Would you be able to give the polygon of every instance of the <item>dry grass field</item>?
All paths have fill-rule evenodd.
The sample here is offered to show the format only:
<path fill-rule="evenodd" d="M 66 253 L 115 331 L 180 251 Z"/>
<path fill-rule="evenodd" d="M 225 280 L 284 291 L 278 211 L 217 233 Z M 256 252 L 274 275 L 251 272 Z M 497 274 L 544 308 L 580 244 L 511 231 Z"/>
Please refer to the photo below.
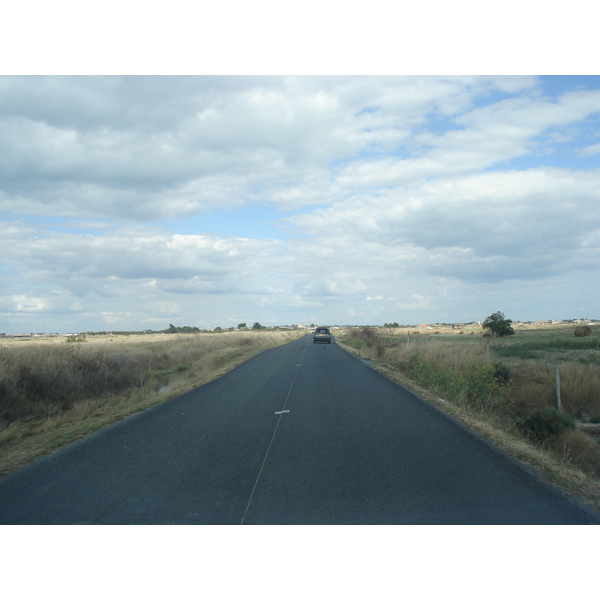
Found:
<path fill-rule="evenodd" d="M 4 339 L 0 344 L 0 476 L 102 427 L 214 379 L 261 351 L 297 339 L 301 332 L 250 332 L 219 333 L 90 336 L 79 342 L 69 342 L 63 337 Z"/>

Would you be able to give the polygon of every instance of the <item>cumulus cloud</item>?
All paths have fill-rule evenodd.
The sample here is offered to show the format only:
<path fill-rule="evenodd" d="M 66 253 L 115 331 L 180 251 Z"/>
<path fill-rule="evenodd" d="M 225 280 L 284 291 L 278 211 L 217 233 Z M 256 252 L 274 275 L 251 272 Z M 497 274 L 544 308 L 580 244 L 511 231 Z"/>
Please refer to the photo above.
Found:
<path fill-rule="evenodd" d="M 558 269 L 570 257 L 566 252 L 580 249 L 589 236 L 600 228 L 600 223 L 595 210 L 600 174 L 599 170 L 574 172 L 558 169 L 534 169 L 526 171 L 492 172 L 463 177 L 443 178 L 411 188 L 386 190 L 373 197 L 362 195 L 331 207 L 286 219 L 292 224 L 320 239 L 328 231 L 343 231 L 344 235 L 376 246 L 380 255 L 395 255 L 396 261 L 410 271 L 419 270 L 436 274 L 445 274 L 449 271 L 459 278 L 485 277 L 490 280 L 533 277 L 540 269 Z"/>
<path fill-rule="evenodd" d="M 72 329 L 91 321 L 132 327 L 180 320 L 201 326 L 236 324 L 241 321 L 286 322 L 363 318 L 374 322 L 444 320 L 470 320 L 468 312 L 503 298 L 509 307 L 528 306 L 512 294 L 534 294 L 533 282 L 568 308 L 572 303 L 564 289 L 575 273 L 596 272 L 600 253 L 600 224 L 597 210 L 600 170 L 589 165 L 599 146 L 590 142 L 600 111 L 600 85 L 577 85 L 549 95 L 540 79 L 533 77 L 0 77 L 0 256 L 0 314 L 17 328 L 24 323 L 44 323 L 43 315 L 63 315 L 54 321 Z M 267 207 L 279 210 L 271 238 L 238 219 L 227 235 L 188 225 L 203 214 L 222 214 L 224 222 L 235 210 Z M 576 294 L 571 300 L 585 307 L 587 297 Z"/>
<path fill-rule="evenodd" d="M 0 80 L 0 97 L 4 98 L 0 112 L 0 177 L 3 183 L 1 207 L 12 212 L 82 217 L 119 217 L 147 221 L 240 205 L 257 197 L 284 207 L 309 206 L 335 194 L 335 190 L 316 192 L 329 180 L 332 163 L 365 153 L 387 153 L 406 143 L 431 113 L 447 116 L 470 107 L 477 96 L 508 84 L 501 78 L 354 78 L 116 77 L 6 78 Z M 530 78 L 517 78 L 522 87 L 534 85 Z"/>
<path fill-rule="evenodd" d="M 593 144 L 595 145 L 588 146 L 582 149 L 581 149 L 579 153 L 583 156 L 591 156 L 600 153 L 600 144 Z"/>

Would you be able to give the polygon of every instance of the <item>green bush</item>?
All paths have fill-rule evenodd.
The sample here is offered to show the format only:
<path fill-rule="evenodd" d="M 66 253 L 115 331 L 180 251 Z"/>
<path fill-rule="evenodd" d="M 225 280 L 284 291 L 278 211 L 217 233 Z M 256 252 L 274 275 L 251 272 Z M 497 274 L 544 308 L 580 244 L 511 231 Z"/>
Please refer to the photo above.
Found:
<path fill-rule="evenodd" d="M 534 412 L 518 420 L 517 425 L 529 438 L 536 442 L 543 442 L 564 432 L 576 428 L 574 419 L 569 415 L 554 408 L 548 407 Z"/>
<path fill-rule="evenodd" d="M 509 367 L 501 363 L 495 363 L 493 366 L 493 373 L 492 377 L 498 384 L 503 386 L 508 384 L 510 380 L 511 375 Z"/>
<path fill-rule="evenodd" d="M 482 407 L 489 402 L 494 393 L 500 388 L 499 383 L 495 377 L 496 371 L 494 367 L 486 365 L 478 361 L 473 361 L 467 364 L 461 369 L 456 368 L 428 359 L 418 352 L 412 355 L 402 365 L 403 370 L 422 384 L 433 386 L 436 392 L 455 400 L 464 401 L 476 407 Z"/>
<path fill-rule="evenodd" d="M 377 345 L 381 345 L 381 338 L 375 329 L 368 327 L 363 327 L 360 329 L 355 329 L 351 330 L 348 336 L 344 338 L 344 342 L 346 343 L 355 349 L 359 350 L 364 347 L 369 348 L 369 349 Z"/>
<path fill-rule="evenodd" d="M 469 403 L 475 406 L 482 407 L 489 401 L 498 387 L 498 384 L 495 377 L 495 371 L 494 367 L 475 361 L 466 365 L 464 370 L 460 375 L 463 388 L 463 396 Z"/>

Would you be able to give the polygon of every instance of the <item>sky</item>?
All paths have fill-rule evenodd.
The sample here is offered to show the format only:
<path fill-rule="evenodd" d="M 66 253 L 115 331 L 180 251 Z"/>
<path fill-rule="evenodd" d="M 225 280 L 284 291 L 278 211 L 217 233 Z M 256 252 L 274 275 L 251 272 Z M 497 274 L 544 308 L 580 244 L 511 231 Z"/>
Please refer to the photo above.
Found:
<path fill-rule="evenodd" d="M 165 329 L 171 324 L 210 328 L 254 324 L 408 324 L 477 321 L 498 310 L 514 320 L 598 318 L 600 251 L 600 76 L 232 76 L 90 76 L 0 76 L 0 333 Z"/>
<path fill-rule="evenodd" d="M 31 2 L 9 7 L 0 58 L 0 334 L 165 329 L 171 324 L 208 329 L 246 324 L 409 324 L 481 321 L 497 310 L 514 320 L 598 318 L 600 235 L 600 76 L 595 73 L 594 21 L 574 17 L 509 0 L 500 12 L 465 1 L 407 8 L 393 18 L 386 3 L 374 0 L 368 12 L 350 11 L 344 3 L 306 1 L 301 12 L 262 0 L 255 4 L 225 2 L 192 16 L 186 3 L 174 0 L 169 12 L 138 11 L 134 3 L 106 3 L 101 12 L 74 14 L 70 3 L 37 4 L 34 22 Z"/>

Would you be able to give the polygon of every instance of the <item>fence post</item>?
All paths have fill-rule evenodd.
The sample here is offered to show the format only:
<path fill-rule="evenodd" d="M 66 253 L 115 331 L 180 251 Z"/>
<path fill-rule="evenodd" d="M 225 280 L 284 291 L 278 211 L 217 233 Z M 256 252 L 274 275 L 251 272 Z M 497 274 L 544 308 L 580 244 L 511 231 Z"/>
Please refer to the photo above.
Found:
<path fill-rule="evenodd" d="M 561 402 L 560 383 L 560 378 L 559 367 L 560 366 L 556 365 L 556 396 L 557 408 L 560 412 L 561 408 Z"/>
<path fill-rule="evenodd" d="M 409 346 L 410 332 L 409 330 L 407 333 L 407 347 Z"/>

